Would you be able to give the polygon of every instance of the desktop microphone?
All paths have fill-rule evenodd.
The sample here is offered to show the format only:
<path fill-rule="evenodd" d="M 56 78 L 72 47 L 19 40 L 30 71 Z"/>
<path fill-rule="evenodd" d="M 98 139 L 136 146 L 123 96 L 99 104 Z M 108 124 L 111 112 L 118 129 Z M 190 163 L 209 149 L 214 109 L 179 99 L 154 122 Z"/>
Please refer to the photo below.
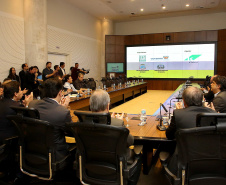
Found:
<path fill-rule="evenodd" d="M 161 103 L 160 104 L 160 122 L 157 126 L 157 130 L 158 129 L 161 131 L 165 131 L 166 129 L 167 128 L 163 125 L 162 124 L 162 118 L 161 111 L 161 107 L 163 107 L 166 112 L 168 112 L 164 105 Z"/>

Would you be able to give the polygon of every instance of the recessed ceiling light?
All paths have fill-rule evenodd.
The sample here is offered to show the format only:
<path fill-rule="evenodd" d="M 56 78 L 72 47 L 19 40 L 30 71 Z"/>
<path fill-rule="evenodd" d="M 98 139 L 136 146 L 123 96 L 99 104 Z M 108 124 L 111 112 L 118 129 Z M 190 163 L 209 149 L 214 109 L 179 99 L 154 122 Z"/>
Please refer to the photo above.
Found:
<path fill-rule="evenodd" d="M 166 6 L 162 4 L 162 9 L 165 9 L 166 7 Z"/>
<path fill-rule="evenodd" d="M 186 7 L 189 7 L 191 5 L 187 4 L 186 3 Z"/>
<path fill-rule="evenodd" d="M 140 9 L 140 11 L 144 11 L 144 9 Z"/>

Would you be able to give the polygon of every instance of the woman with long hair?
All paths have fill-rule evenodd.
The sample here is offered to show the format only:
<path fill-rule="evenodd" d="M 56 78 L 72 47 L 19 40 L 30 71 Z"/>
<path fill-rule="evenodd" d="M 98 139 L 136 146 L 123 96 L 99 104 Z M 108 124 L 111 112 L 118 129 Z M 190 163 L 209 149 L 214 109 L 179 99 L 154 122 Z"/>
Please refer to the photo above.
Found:
<path fill-rule="evenodd" d="M 20 82 L 19 77 L 20 76 L 16 75 L 16 71 L 14 67 L 11 67 L 9 71 L 8 79 L 9 77 L 11 80 Z"/>

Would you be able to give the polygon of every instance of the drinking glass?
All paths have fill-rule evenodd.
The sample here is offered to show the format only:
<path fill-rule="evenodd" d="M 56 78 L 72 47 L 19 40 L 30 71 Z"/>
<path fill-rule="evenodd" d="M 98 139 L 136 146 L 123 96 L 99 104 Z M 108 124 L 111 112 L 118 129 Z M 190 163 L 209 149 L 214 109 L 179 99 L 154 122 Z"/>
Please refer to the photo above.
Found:
<path fill-rule="evenodd" d="M 126 127 L 129 127 L 130 125 L 128 123 L 130 119 L 129 118 L 127 113 L 125 113 L 125 117 L 126 123 L 127 121 Z"/>

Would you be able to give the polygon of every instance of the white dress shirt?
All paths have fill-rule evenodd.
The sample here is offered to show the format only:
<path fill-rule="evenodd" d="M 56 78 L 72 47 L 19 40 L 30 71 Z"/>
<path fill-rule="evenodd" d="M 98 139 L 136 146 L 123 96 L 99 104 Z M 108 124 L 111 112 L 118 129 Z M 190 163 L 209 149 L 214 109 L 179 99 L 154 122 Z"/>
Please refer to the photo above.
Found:
<path fill-rule="evenodd" d="M 60 67 L 61 72 L 62 70 L 63 75 L 66 75 L 65 69 L 64 69 Z"/>
<path fill-rule="evenodd" d="M 72 91 L 78 92 L 77 91 L 73 85 L 73 84 L 68 83 L 70 82 L 65 82 L 64 87 L 64 88 L 68 89 L 72 89 Z"/>

